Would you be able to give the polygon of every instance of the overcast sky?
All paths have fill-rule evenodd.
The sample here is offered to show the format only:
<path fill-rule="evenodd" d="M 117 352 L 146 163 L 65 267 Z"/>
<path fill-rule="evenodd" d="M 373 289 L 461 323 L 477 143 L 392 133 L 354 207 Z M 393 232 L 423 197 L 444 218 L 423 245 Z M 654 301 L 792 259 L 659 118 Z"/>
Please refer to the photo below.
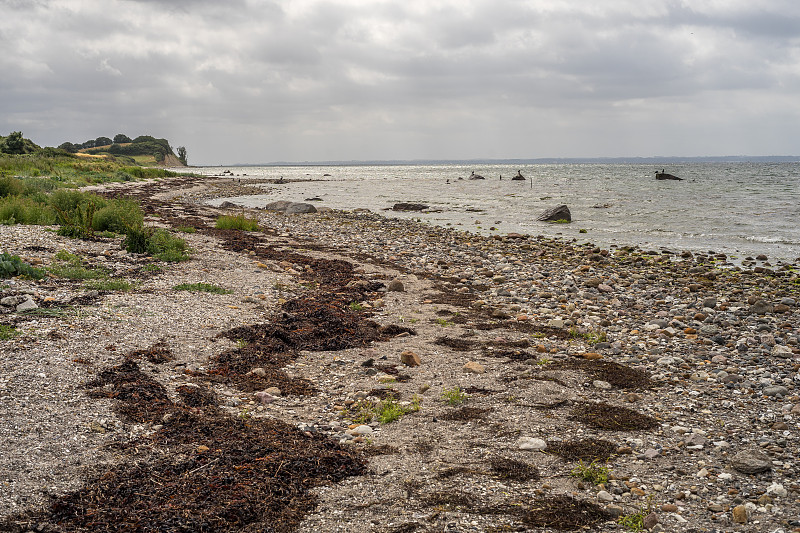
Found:
<path fill-rule="evenodd" d="M 741 155 L 800 155 L 800 3 L 796 0 L 333 0 L 0 0 L 0 136 L 19 129 L 36 143 L 51 146 L 104 136 L 149 134 L 186 147 L 191 164 L 218 164 L 329 160 Z"/>

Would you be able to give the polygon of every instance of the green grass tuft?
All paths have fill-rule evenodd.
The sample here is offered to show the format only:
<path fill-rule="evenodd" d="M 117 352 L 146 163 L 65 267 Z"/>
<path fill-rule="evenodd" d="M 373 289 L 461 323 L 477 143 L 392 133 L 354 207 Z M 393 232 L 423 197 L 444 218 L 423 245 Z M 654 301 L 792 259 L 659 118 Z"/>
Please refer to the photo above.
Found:
<path fill-rule="evenodd" d="M 0 325 L 0 340 L 8 340 L 21 334 L 14 326 L 6 325 Z"/>
<path fill-rule="evenodd" d="M 233 291 L 211 284 L 200 282 L 190 284 L 186 283 L 177 285 L 173 287 L 173 290 L 180 291 L 205 292 L 217 294 L 231 294 Z"/>
<path fill-rule="evenodd" d="M 459 388 L 461 387 L 456 387 L 452 389 L 446 389 L 442 391 L 441 397 L 448 405 L 452 406 L 456 406 L 460 405 L 466 401 L 470 397 Z"/>
<path fill-rule="evenodd" d="M 216 229 L 230 229 L 248 231 L 259 231 L 260 229 L 257 219 L 248 218 L 243 215 L 236 215 L 232 216 L 224 215 L 218 218 L 215 225 Z"/>

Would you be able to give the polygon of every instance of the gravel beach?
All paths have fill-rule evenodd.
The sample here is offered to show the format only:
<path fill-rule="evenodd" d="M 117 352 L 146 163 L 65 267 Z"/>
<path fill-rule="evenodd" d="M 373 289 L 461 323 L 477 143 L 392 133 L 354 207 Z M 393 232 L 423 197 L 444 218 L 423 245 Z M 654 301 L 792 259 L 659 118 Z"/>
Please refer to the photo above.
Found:
<path fill-rule="evenodd" d="M 770 266 L 768 258 L 752 258 L 752 268 L 722 268 L 725 259 L 714 254 L 664 253 L 629 247 L 600 248 L 536 236 L 512 235 L 485 237 L 357 210 L 293 214 L 206 205 L 209 199 L 253 193 L 253 189 L 226 179 L 188 177 L 101 187 L 102 194 L 136 197 L 146 210 L 148 225 L 196 230 L 179 234 L 193 249 L 192 261 L 166 264 L 122 250 L 120 237 L 83 241 L 60 237 L 49 227 L 0 225 L 0 249 L 47 268 L 61 249 L 133 286 L 131 290 L 97 290 L 82 281 L 59 278 L 0 280 L 0 323 L 15 332 L 0 342 L 0 531 L 284 531 L 624 531 L 638 526 L 653 531 L 800 531 L 800 266 Z M 213 221 L 223 213 L 258 218 L 262 232 L 216 230 Z M 185 284 L 205 284 L 225 291 L 177 290 Z"/>

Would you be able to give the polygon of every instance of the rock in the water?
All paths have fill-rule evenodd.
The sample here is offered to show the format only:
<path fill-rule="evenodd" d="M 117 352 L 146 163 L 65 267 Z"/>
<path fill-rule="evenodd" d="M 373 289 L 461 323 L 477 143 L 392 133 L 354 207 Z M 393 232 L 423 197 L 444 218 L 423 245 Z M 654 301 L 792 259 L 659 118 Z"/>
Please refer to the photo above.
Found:
<path fill-rule="evenodd" d="M 429 208 L 429 206 L 425 204 L 419 203 L 402 202 L 394 204 L 391 210 L 398 211 L 422 211 Z"/>
<path fill-rule="evenodd" d="M 771 469 L 771 462 L 768 456 L 760 450 L 756 449 L 752 449 L 739 452 L 731 459 L 731 466 L 739 472 L 747 474 L 753 474 L 767 471 Z"/>
<path fill-rule="evenodd" d="M 536 220 L 543 221 L 558 221 L 562 220 L 571 221 L 571 214 L 569 209 L 567 205 L 563 204 L 556 207 L 547 210 L 540 215 Z"/>

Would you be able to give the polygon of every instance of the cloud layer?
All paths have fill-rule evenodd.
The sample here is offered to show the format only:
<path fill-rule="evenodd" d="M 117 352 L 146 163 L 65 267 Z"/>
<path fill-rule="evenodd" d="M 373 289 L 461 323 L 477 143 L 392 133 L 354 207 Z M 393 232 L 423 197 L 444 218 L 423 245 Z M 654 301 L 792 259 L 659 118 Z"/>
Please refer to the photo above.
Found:
<path fill-rule="evenodd" d="M 186 146 L 193 164 L 248 162 L 368 159 L 773 154 L 797 154 L 800 126 L 800 5 L 793 0 L 740 1 L 540 0 L 272 1 L 80 0 L 0 0 L 0 96 L 0 134 L 19 129 L 39 144 L 52 145 L 104 136 L 152 134 Z"/>

